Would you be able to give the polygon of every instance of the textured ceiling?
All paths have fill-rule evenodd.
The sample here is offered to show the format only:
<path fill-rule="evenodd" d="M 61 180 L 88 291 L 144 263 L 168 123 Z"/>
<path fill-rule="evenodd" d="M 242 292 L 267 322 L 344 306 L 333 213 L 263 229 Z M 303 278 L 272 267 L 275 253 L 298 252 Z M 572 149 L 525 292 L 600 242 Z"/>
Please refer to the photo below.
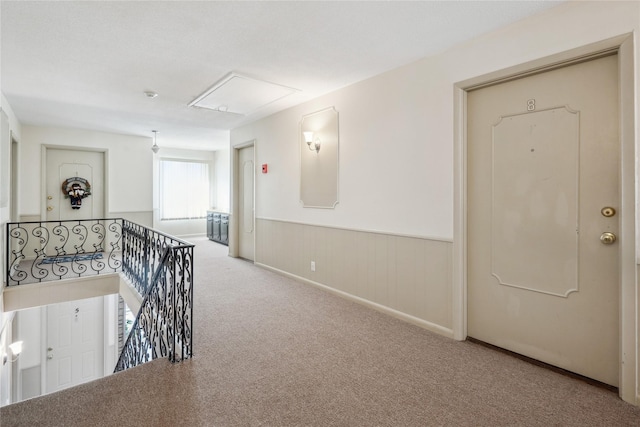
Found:
<path fill-rule="evenodd" d="M 228 145 L 228 130 L 377 74 L 437 53 L 477 36 L 557 5 L 551 1 L 453 1 L 317 2 L 117 1 L 2 1 L 0 5 L 1 88 L 22 123 L 82 128 L 151 137 L 151 129 L 158 129 L 158 145 L 189 148 L 214 149 Z M 231 71 L 300 90 L 246 116 L 191 107 L 187 105 Z M 152 99 L 146 97 L 143 91 L 155 91 L 160 95 Z"/>

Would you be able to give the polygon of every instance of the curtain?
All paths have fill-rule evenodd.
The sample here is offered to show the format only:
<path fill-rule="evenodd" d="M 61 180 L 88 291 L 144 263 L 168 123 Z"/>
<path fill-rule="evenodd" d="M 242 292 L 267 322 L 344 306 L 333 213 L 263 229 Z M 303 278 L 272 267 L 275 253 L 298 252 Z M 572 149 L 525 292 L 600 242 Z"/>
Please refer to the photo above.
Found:
<path fill-rule="evenodd" d="M 160 160 L 160 216 L 162 220 L 206 218 L 206 210 L 210 207 L 209 198 L 209 169 L 207 163 L 198 162 L 167 160 Z"/>

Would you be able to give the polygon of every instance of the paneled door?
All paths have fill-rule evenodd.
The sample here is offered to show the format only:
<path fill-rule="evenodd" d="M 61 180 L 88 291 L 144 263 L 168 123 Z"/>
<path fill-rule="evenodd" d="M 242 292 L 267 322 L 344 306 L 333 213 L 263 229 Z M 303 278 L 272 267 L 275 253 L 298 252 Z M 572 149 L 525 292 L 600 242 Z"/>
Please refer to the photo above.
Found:
<path fill-rule="evenodd" d="M 54 304 L 47 307 L 47 336 L 46 393 L 60 390 L 102 377 L 104 372 L 104 297 L 98 297 L 81 300 Z"/>
<path fill-rule="evenodd" d="M 238 244 L 239 257 L 253 261 L 254 259 L 254 160 L 254 146 L 249 146 L 239 150 L 238 157 L 238 174 L 239 182 L 238 189 L 239 193 Z"/>
<path fill-rule="evenodd" d="M 43 202 L 46 207 L 46 220 L 55 221 L 94 219 L 104 218 L 104 152 L 46 148 L 46 198 Z M 48 234 L 46 252 L 46 256 L 63 255 L 71 255 L 75 253 L 92 252 L 97 247 L 105 248 L 108 243 L 104 241 L 100 247 L 100 233 L 94 231 L 88 223 L 74 227 L 72 223 L 66 223 L 59 227 L 54 223 L 48 225 Z M 90 195 L 80 199 L 76 197 L 75 201 L 68 193 L 75 178 L 79 178 L 81 182 L 81 190 Z"/>
<path fill-rule="evenodd" d="M 614 386 L 619 382 L 619 239 L 635 236 L 618 236 L 620 203 L 620 161 L 618 105 L 618 55 L 610 55 L 470 91 L 467 100 L 468 121 L 467 212 L 468 335 L 481 340 Z"/>
<path fill-rule="evenodd" d="M 104 152 L 47 148 L 46 153 L 46 198 L 47 220 L 66 220 L 100 218 L 104 218 Z M 66 180 L 77 176 L 87 181 L 91 188 L 91 195 L 83 199 L 80 205 L 73 205 L 70 197 L 62 191 L 62 184 Z"/>

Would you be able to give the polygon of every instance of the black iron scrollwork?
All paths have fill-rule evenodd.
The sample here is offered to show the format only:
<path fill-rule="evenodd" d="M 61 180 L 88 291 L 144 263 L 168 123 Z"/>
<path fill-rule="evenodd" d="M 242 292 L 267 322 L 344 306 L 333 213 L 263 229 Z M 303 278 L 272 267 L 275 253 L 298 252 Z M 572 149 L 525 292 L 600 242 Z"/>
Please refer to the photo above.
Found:
<path fill-rule="evenodd" d="M 190 358 L 193 353 L 193 245 L 174 237 L 120 218 L 87 220 L 8 223 L 6 235 L 6 285 L 11 286 L 114 272 L 124 274 L 143 297 L 143 302 L 116 366 L 116 372 L 159 357 L 168 357 L 170 361 L 175 362 Z"/>
<path fill-rule="evenodd" d="M 6 245 L 7 255 L 6 285 L 10 286 L 94 275 L 106 273 L 120 272 L 122 264 L 121 240 L 122 236 L 122 219 L 91 219 L 87 220 L 7 223 Z M 105 252 L 105 241 L 111 250 Z"/>

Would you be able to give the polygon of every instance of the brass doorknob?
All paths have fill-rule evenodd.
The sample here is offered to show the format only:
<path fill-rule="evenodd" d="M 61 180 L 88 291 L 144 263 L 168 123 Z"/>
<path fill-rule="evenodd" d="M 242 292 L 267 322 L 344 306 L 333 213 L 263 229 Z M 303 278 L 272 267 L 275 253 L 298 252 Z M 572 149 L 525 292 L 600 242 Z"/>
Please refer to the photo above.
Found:
<path fill-rule="evenodd" d="M 47 209 L 47 211 L 52 211 L 53 209 L 53 207 L 52 206 L 48 206 Z"/>
<path fill-rule="evenodd" d="M 616 242 L 617 238 L 615 234 L 609 232 L 605 232 L 601 234 L 600 239 L 602 243 L 606 245 L 610 245 Z"/>

